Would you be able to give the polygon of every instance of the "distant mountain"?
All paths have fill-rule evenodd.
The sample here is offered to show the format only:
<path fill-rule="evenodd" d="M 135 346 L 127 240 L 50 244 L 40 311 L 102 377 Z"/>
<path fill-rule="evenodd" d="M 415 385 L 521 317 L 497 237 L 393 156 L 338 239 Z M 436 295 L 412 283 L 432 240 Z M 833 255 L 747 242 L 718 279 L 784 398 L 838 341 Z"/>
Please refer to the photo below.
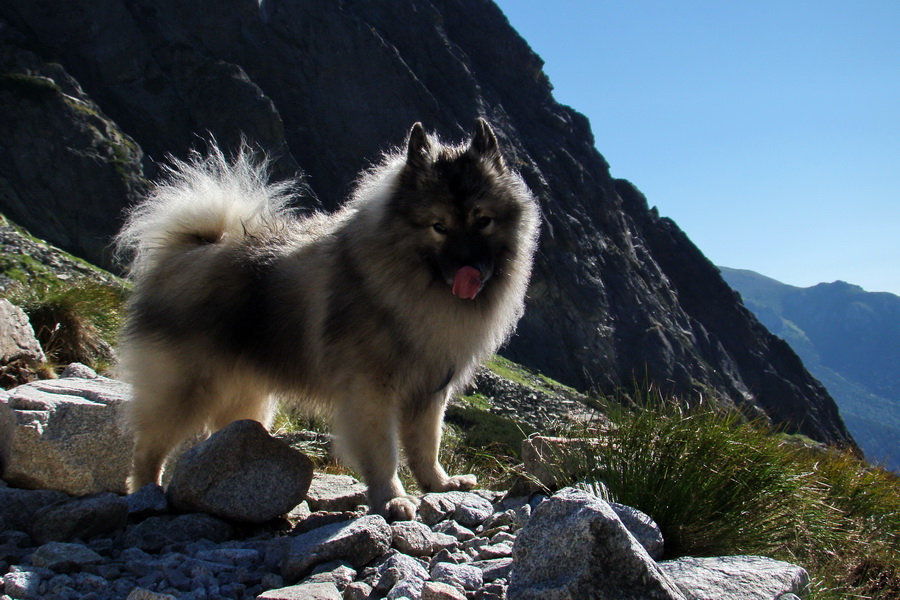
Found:
<path fill-rule="evenodd" d="M 719 267 L 724 279 L 742 296 L 744 303 L 771 332 L 786 340 L 798 354 L 812 374 L 823 383 L 837 402 L 846 424 L 871 462 L 884 462 L 889 468 L 900 472 L 900 297 L 892 294 L 867 292 L 860 287 L 840 281 L 803 288 L 787 285 L 752 271 Z"/>

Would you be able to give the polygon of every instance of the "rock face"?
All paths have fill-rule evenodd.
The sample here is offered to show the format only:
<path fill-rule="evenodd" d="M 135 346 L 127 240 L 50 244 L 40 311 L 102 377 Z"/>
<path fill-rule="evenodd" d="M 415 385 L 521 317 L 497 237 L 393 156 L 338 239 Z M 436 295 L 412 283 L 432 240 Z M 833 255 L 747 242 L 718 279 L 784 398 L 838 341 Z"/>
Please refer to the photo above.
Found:
<path fill-rule="evenodd" d="M 645 377 L 680 394 L 713 387 L 731 403 L 752 414 L 764 413 L 787 428 L 823 441 L 853 444 L 832 400 L 785 344 L 771 336 L 743 306 L 715 269 L 670 219 L 660 218 L 633 184 L 612 178 L 584 116 L 555 102 L 540 60 L 510 26 L 498 8 L 487 0 L 405 0 L 389 3 L 338 3 L 321 0 L 200 0 L 196 2 L 123 0 L 101 3 L 77 0 L 62 12 L 52 0 L 11 0 L 0 7 L 0 102 L 11 108 L 0 115 L 0 210 L 68 250 L 102 264 L 111 264 L 102 246 L 118 227 L 118 216 L 168 152 L 182 157 L 209 132 L 228 148 L 243 135 L 278 158 L 272 170 L 279 177 L 303 170 L 316 197 L 330 210 L 345 196 L 357 172 L 387 146 L 399 144 L 412 122 L 420 121 L 450 140 L 462 137 L 479 114 L 490 119 L 512 164 L 518 168 L 543 205 L 542 238 L 525 318 L 505 355 L 577 388 L 611 391 Z"/>

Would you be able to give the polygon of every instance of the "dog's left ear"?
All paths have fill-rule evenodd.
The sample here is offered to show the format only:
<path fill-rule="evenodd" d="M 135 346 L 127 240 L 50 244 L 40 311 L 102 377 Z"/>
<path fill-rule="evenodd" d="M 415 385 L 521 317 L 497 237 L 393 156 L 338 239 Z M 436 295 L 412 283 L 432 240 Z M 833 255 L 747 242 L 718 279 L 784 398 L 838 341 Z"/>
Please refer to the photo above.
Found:
<path fill-rule="evenodd" d="M 415 169 L 423 170 L 430 166 L 431 147 L 431 143 L 423 126 L 419 121 L 412 126 L 408 136 L 407 147 L 407 165 Z"/>
<path fill-rule="evenodd" d="M 487 121 L 483 118 L 479 117 L 476 122 L 473 136 L 470 148 L 471 152 L 481 157 L 500 172 L 504 172 L 506 168 L 505 163 L 496 136 Z"/>

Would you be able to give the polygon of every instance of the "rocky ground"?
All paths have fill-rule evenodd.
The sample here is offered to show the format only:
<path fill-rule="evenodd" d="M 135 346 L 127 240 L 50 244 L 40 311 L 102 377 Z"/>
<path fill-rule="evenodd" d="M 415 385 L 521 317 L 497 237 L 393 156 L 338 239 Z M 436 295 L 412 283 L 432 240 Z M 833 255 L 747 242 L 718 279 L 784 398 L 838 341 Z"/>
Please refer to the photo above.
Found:
<path fill-rule="evenodd" d="M 60 493 L 0 487 L 0 513 L 5 531 L 0 536 L 1 599 L 88 600 L 114 599 L 145 600 L 242 598 L 327 600 L 400 599 L 463 600 L 621 598 L 697 598 L 786 600 L 806 588 L 807 576 L 799 567 L 756 556 L 655 562 L 664 544 L 652 520 L 628 507 L 610 505 L 586 493 L 568 489 L 550 498 L 540 495 L 510 498 L 488 491 L 429 494 L 422 498 L 417 521 L 389 523 L 358 505 L 365 498 L 363 486 L 345 476 L 319 476 L 314 479 L 305 500 L 284 517 L 258 524 L 175 508 L 170 495 L 154 484 L 126 497 L 110 493 L 72 499 Z"/>

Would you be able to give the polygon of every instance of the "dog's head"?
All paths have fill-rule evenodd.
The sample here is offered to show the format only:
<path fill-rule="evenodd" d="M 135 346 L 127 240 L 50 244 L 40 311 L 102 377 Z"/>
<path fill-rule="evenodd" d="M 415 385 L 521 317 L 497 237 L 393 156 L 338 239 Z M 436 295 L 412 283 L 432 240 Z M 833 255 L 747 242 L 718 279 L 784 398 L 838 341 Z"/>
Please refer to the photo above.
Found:
<path fill-rule="evenodd" d="M 479 118 L 470 141 L 459 146 L 449 146 L 428 135 L 420 123 L 413 124 L 406 146 L 406 159 L 398 181 L 398 188 L 394 197 L 394 210 L 413 230 L 417 253 L 438 282 L 446 286 L 449 292 L 462 299 L 473 300 L 484 290 L 490 287 L 492 278 L 503 277 L 505 264 L 514 255 L 521 233 L 523 218 L 532 200 L 518 177 L 508 169 L 494 132 L 485 120 Z"/>

